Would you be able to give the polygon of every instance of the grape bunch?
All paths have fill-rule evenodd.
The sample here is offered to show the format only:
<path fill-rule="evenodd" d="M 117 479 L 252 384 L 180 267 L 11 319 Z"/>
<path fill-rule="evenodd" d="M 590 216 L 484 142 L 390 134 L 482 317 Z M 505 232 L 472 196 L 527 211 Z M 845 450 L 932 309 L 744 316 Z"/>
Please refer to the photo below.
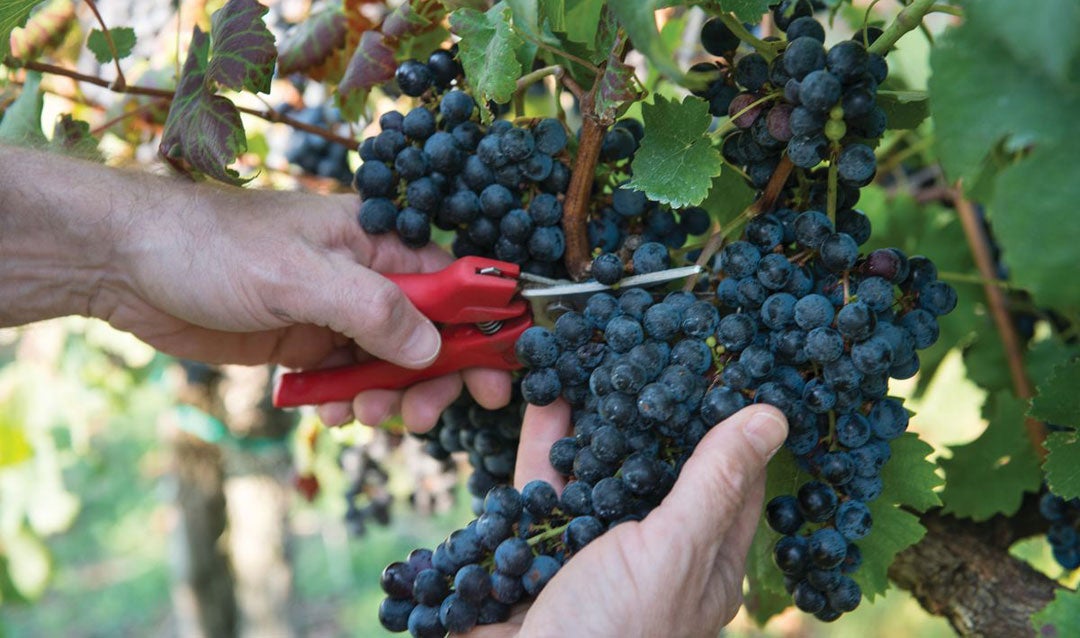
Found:
<path fill-rule="evenodd" d="M 391 521 L 390 508 L 393 500 L 388 488 L 389 475 L 367 445 L 354 445 L 342 449 L 338 461 L 345 475 L 347 486 L 345 494 L 346 509 L 344 520 L 347 530 L 354 536 L 363 536 L 366 532 L 369 520 L 386 527 Z"/>
<path fill-rule="evenodd" d="M 348 147 L 330 141 L 321 136 L 294 129 L 290 134 L 285 151 L 286 160 L 290 163 L 298 166 L 306 173 L 322 177 L 333 178 L 346 185 L 352 181 L 353 172 L 348 163 Z M 331 128 L 342 122 L 339 112 L 335 109 L 312 107 L 306 107 L 295 111 L 287 106 L 280 109 L 281 113 L 286 114 L 303 123 L 322 128 Z"/>
<path fill-rule="evenodd" d="M 432 225 L 457 234 L 452 248 L 457 256 L 488 255 L 523 266 L 530 273 L 552 276 L 559 274 L 566 241 L 561 228 L 562 206 L 559 196 L 567 189 L 570 171 L 561 156 L 569 139 L 561 122 L 547 118 L 525 128 L 500 119 L 487 128 L 475 122 L 476 102 L 465 91 L 455 88 L 442 95 L 436 108 L 420 104 L 404 115 L 394 110 L 380 117 L 381 133 L 363 140 L 359 151 L 363 162 L 356 172 L 354 184 L 363 199 L 359 221 L 366 233 L 379 234 L 395 230 L 406 246 L 421 247 L 429 243 Z"/>
<path fill-rule="evenodd" d="M 1080 499 L 1066 500 L 1048 491 L 1044 491 L 1039 500 L 1039 509 L 1041 516 L 1051 524 L 1046 536 L 1051 546 L 1053 557 L 1064 569 L 1071 571 L 1080 568 Z"/>
<path fill-rule="evenodd" d="M 876 160 L 870 143 L 885 131 L 886 115 L 877 102 L 877 90 L 888 74 L 888 67 L 882 55 L 868 52 L 866 47 L 877 34 L 859 32 L 852 39 L 837 43 L 825 51 L 825 28 L 813 17 L 810 2 L 796 2 L 775 8 L 777 25 L 787 35 L 786 47 L 771 61 L 757 51 L 734 57 L 739 40 L 718 17 L 707 21 L 700 36 L 706 52 L 722 57 L 719 62 L 702 62 L 690 69 L 704 75 L 709 81 L 697 94 L 710 102 L 710 110 L 715 116 L 729 115 L 736 131 L 726 136 L 722 149 L 726 161 L 742 168 L 753 187 L 764 188 L 784 154 L 796 166 L 809 171 L 826 159 L 835 167 L 840 185 L 849 191 L 870 183 L 876 172 Z"/>
<path fill-rule="evenodd" d="M 515 382 L 508 406 L 495 410 L 482 408 L 466 391 L 442 413 L 438 424 L 431 430 L 418 436 L 426 442 L 424 449 L 427 454 L 438 460 L 448 459 L 454 452 L 464 452 L 473 469 L 466 484 L 473 499 L 473 512 L 480 515 L 484 498 L 493 487 L 512 483 L 524 406 L 519 389 L 519 384 Z"/>

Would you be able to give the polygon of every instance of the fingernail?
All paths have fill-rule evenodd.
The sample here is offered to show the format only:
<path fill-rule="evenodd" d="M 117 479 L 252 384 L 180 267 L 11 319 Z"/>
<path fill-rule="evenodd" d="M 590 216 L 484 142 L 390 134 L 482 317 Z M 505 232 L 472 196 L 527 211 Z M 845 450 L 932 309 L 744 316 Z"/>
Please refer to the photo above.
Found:
<path fill-rule="evenodd" d="M 402 353 L 402 359 L 406 362 L 421 367 L 431 363 L 436 357 L 441 345 L 441 338 L 438 332 L 432 324 L 425 322 L 417 327 L 403 346 Z"/>
<path fill-rule="evenodd" d="M 744 434 L 753 448 L 765 458 L 770 458 L 784 442 L 787 432 L 787 424 L 771 412 L 761 412 L 753 415 L 744 427 Z"/>

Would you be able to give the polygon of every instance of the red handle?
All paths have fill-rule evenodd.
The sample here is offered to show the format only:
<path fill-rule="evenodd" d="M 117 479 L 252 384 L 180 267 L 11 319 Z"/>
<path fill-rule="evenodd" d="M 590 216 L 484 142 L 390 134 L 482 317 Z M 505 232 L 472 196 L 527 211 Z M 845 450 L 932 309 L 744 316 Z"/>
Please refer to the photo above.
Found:
<path fill-rule="evenodd" d="M 391 274 L 386 276 L 403 290 L 406 295 L 423 314 L 435 322 L 456 324 L 473 323 L 507 319 L 525 314 L 527 307 L 525 300 L 512 300 L 518 290 L 518 276 L 521 269 L 515 264 L 477 257 L 462 257 L 439 272 L 418 274 Z M 485 269 L 494 274 L 479 274 Z"/>
<path fill-rule="evenodd" d="M 346 367 L 283 374 L 276 386 L 273 399 L 275 407 L 293 407 L 339 401 L 350 401 L 359 392 L 371 389 L 397 389 L 463 369 L 477 367 L 511 370 L 521 367 L 514 354 L 514 344 L 518 338 L 532 323 L 530 316 L 523 316 L 508 322 L 495 334 L 485 335 L 472 325 L 458 325 L 447 328 L 442 332 L 443 342 L 439 356 L 431 366 L 420 370 L 403 368 L 382 360 Z"/>

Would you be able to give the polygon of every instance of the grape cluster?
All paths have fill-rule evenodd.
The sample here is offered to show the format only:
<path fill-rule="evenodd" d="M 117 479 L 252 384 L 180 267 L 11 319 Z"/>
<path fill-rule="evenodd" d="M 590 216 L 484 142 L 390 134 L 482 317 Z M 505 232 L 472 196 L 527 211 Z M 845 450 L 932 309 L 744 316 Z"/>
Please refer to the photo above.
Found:
<path fill-rule="evenodd" d="M 419 436 L 426 441 L 424 449 L 427 454 L 438 460 L 448 459 L 454 452 L 464 452 L 473 470 L 466 485 L 473 498 L 473 512 L 481 514 L 484 497 L 494 486 L 512 483 L 524 406 L 519 389 L 519 384 L 515 383 L 510 401 L 507 406 L 496 410 L 489 410 L 480 406 L 466 391 L 442 413 L 438 424 L 431 430 Z"/>
<path fill-rule="evenodd" d="M 334 143 L 321 136 L 298 130 L 293 130 L 289 137 L 285 151 L 286 160 L 290 163 L 299 166 L 305 173 L 335 179 L 344 184 L 349 184 L 354 176 L 348 162 L 348 147 Z M 280 111 L 303 123 L 322 128 L 332 128 L 341 122 L 340 114 L 335 110 L 326 108 L 308 107 L 296 110 L 284 106 Z"/>
<path fill-rule="evenodd" d="M 369 520 L 386 527 L 391 521 L 390 508 L 393 500 L 388 488 L 389 475 L 366 445 L 357 445 L 344 448 L 340 453 L 338 461 L 345 475 L 347 486 L 345 494 L 346 508 L 344 520 L 347 530 L 354 536 L 363 536 L 366 532 Z"/>
<path fill-rule="evenodd" d="M 487 255 L 523 266 L 530 273 L 552 276 L 559 274 L 566 241 L 559 224 L 562 218 L 561 196 L 569 182 L 570 169 L 561 157 L 568 141 L 566 130 L 557 119 L 543 119 L 525 128 L 500 119 L 487 128 L 475 121 L 476 103 L 465 91 L 455 88 L 442 95 L 436 107 L 419 105 L 404 115 L 394 110 L 380 117 L 381 133 L 363 140 L 360 149 L 362 164 L 356 172 L 354 185 L 364 199 L 358 220 L 369 235 L 396 231 L 406 246 L 423 247 L 430 240 L 431 226 L 456 233 L 453 249 L 456 256 Z"/>
<path fill-rule="evenodd" d="M 872 35 L 862 32 L 825 50 L 825 28 L 811 16 L 810 2 L 790 3 L 790 13 L 777 6 L 777 24 L 788 36 L 784 50 L 770 61 L 756 51 L 734 58 L 739 39 L 716 17 L 705 24 L 700 37 L 707 52 L 724 57 L 721 61 L 700 63 L 691 69 L 711 79 L 698 95 L 710 101 L 710 111 L 717 116 L 729 115 L 737 131 L 725 137 L 722 151 L 727 162 L 743 168 L 749 181 L 757 188 L 764 188 L 784 153 L 796 167 L 811 170 L 826 159 L 835 167 L 840 185 L 850 191 L 870 183 L 876 172 L 876 159 L 869 142 L 881 136 L 886 126 L 886 116 L 876 100 L 878 86 L 885 80 L 889 70 L 883 56 L 868 52 L 864 43 Z"/>
<path fill-rule="evenodd" d="M 1040 497 L 1039 506 L 1040 515 L 1051 524 L 1047 536 L 1055 560 L 1065 569 L 1070 571 L 1080 568 L 1080 499 L 1066 500 L 1046 490 Z"/>

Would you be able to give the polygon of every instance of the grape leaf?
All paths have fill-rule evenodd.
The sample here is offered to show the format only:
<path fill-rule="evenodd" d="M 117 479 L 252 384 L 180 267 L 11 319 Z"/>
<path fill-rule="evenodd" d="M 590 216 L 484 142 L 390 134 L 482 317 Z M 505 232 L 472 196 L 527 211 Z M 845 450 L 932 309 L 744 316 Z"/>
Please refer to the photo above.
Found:
<path fill-rule="evenodd" d="M 1038 394 L 1032 401 L 1031 416 L 1056 425 L 1080 426 L 1080 393 L 1076 392 L 1080 385 L 1080 361 L 1071 361 L 1054 368 L 1047 379 L 1038 384 Z"/>
<path fill-rule="evenodd" d="M 115 27 L 109 30 L 109 34 L 116 49 L 117 59 L 123 59 L 130 55 L 136 42 L 135 29 L 128 27 Z M 87 39 L 87 46 L 94 54 L 98 62 L 103 64 L 112 62 L 114 58 L 104 32 L 98 29 L 93 29 Z"/>
<path fill-rule="evenodd" d="M 500 2 L 484 13 L 469 9 L 460 9 L 451 15 L 451 31 L 460 37 L 459 54 L 467 76 L 481 103 L 491 99 L 501 103 L 509 102 L 516 88 L 516 81 L 523 71 L 515 51 L 524 44 L 523 39 L 515 32 L 510 23 L 512 15 L 511 8 Z"/>
<path fill-rule="evenodd" d="M 14 145 L 36 147 L 44 146 L 47 142 L 41 127 L 41 123 L 43 104 L 43 94 L 39 89 L 41 78 L 41 74 L 37 72 L 28 72 L 20 94 L 5 111 L 3 117 L 0 121 L 0 141 Z"/>
<path fill-rule="evenodd" d="M 211 16 L 211 32 L 212 52 L 206 74 L 207 81 L 216 82 L 234 90 L 246 89 L 253 92 L 269 92 L 277 54 L 274 38 L 262 19 L 269 9 L 255 0 L 230 0 Z"/>
<path fill-rule="evenodd" d="M 540 0 L 539 10 L 540 16 L 540 25 L 546 25 L 549 30 L 553 31 L 564 32 L 566 29 L 566 11 L 565 0 Z"/>
<path fill-rule="evenodd" d="M 1025 403 L 1004 392 L 989 395 L 984 409 L 984 415 L 988 422 L 986 430 L 973 442 L 953 447 L 953 457 L 940 460 L 948 478 L 942 496 L 945 512 L 982 522 L 999 513 L 1011 516 L 1019 510 L 1025 493 L 1038 491 L 1042 477 L 1035 454 L 1027 438 L 1024 426 Z"/>
<path fill-rule="evenodd" d="M 50 148 L 69 155 L 93 161 L 104 162 L 104 157 L 98 148 L 99 141 L 91 135 L 89 123 L 74 119 L 71 114 L 62 114 L 54 127 L 53 136 L 50 142 Z"/>
<path fill-rule="evenodd" d="M 1046 638 L 1063 638 L 1080 635 L 1080 592 L 1070 590 L 1066 588 L 1058 588 L 1053 601 L 1032 616 L 1031 621 L 1037 635 Z"/>
<path fill-rule="evenodd" d="M 873 525 L 869 535 L 856 543 L 861 551 L 863 561 L 862 566 L 850 576 L 859 584 L 865 599 L 870 602 L 887 591 L 889 584 L 887 572 L 895 557 L 898 553 L 920 541 L 927 531 L 916 515 L 888 503 L 886 499 L 880 498 L 868 504 L 872 517 Z"/>
<path fill-rule="evenodd" d="M 338 87 L 339 95 L 347 96 L 356 92 L 365 92 L 371 88 L 394 78 L 397 65 L 394 48 L 387 42 L 387 38 L 379 31 L 367 31 L 362 34 L 358 47 L 353 55 Z"/>
<path fill-rule="evenodd" d="M 215 94 L 208 88 L 207 73 L 210 44 L 208 35 L 195 26 L 189 50 L 167 118 L 159 147 L 159 153 L 176 168 L 184 172 L 194 169 L 221 181 L 236 185 L 244 182 L 235 170 L 227 168 L 246 148 L 246 138 L 239 113 L 233 103 L 226 98 Z"/>
<path fill-rule="evenodd" d="M 590 45 L 595 41 L 602 10 L 605 5 L 604 0 L 565 0 L 565 32 L 568 39 L 574 42 Z"/>
<path fill-rule="evenodd" d="M 890 129 L 914 129 L 929 116 L 929 98 L 926 92 L 920 91 L 889 91 L 883 90 L 878 93 L 878 105 L 885 111 L 887 124 Z"/>
<path fill-rule="evenodd" d="M 1037 3 L 1018 13 L 1010 0 L 990 0 L 967 3 L 964 24 L 949 31 L 931 51 L 932 76 L 928 82 L 935 125 L 935 147 L 950 178 L 963 178 L 969 187 L 981 179 L 980 189 L 989 194 L 984 200 L 1015 284 L 1032 292 L 1037 302 L 1073 314 L 1080 310 L 1080 288 L 1060 273 L 1071 271 L 1075 261 L 1075 247 L 1080 241 L 1080 220 L 1070 212 L 1080 196 L 1080 183 L 1074 176 L 1075 151 L 1073 142 L 1080 134 L 1080 82 L 1062 80 L 1043 65 L 1029 63 L 1031 54 L 1017 55 L 1014 36 L 1002 36 L 1004 29 L 1037 34 L 1048 21 L 1060 20 L 1055 2 Z M 1013 158 L 998 167 L 987 159 L 1002 152 Z M 1077 45 L 1070 40 L 1067 51 L 1074 51 Z M 1009 16 L 1004 24 L 1001 15 Z"/>
<path fill-rule="evenodd" d="M 10 52 L 11 34 L 14 29 L 24 25 L 33 9 L 38 5 L 43 3 L 43 0 L 6 0 L 0 3 L 0 63 Z"/>
<path fill-rule="evenodd" d="M 340 6 L 329 6 L 296 25 L 288 34 L 280 46 L 277 61 L 279 75 L 286 75 L 296 72 L 302 72 L 322 64 L 331 56 L 345 45 L 349 29 L 347 19 Z"/>
<path fill-rule="evenodd" d="M 640 0 L 636 2 L 612 2 L 607 5 L 619 23 L 626 31 L 635 49 L 645 55 L 653 66 L 668 77 L 677 78 L 683 75 L 674 62 L 675 58 L 674 52 L 668 47 L 661 37 L 656 25 L 655 14 L 657 7 L 657 0 Z"/>
<path fill-rule="evenodd" d="M 1020 19 L 1016 19 L 1016 3 L 1008 0 L 982 0 L 978 11 L 988 19 L 982 24 L 988 29 L 992 29 L 996 37 L 1008 47 L 1010 54 L 1029 66 L 1038 68 L 1059 83 L 1069 83 L 1069 75 L 1080 54 L 1080 42 L 1075 37 L 1075 26 L 1080 23 L 1080 5 L 1074 0 L 1042 0 Z M 1032 46 L 1039 42 L 1053 43 L 1053 46 Z"/>
<path fill-rule="evenodd" d="M 938 472 L 936 464 L 927 458 L 934 451 L 932 446 L 919 438 L 917 434 L 908 432 L 890 442 L 892 456 L 881 472 L 884 488 L 879 500 L 885 502 L 900 504 L 912 509 L 922 512 L 943 503 L 935 490 L 945 482 Z"/>
<path fill-rule="evenodd" d="M 708 102 L 689 96 L 678 102 L 657 94 L 653 104 L 643 104 L 642 115 L 646 132 L 632 165 L 634 177 L 629 186 L 647 194 L 649 198 L 679 208 L 700 203 L 705 199 L 712 184 L 712 179 L 721 173 L 723 161 L 719 152 L 712 144 L 707 132 L 712 119 L 708 112 Z"/>
<path fill-rule="evenodd" d="M 716 0 L 710 4 L 723 11 L 731 11 L 741 21 L 746 23 L 755 24 L 761 22 L 763 15 L 768 11 L 771 4 L 775 4 L 776 0 Z"/>
<path fill-rule="evenodd" d="M 603 74 L 598 81 L 599 85 L 596 92 L 595 113 L 604 121 L 612 121 L 625 110 L 626 106 L 639 97 L 635 82 L 634 69 L 622 61 L 616 52 L 612 50 Z"/>
<path fill-rule="evenodd" d="M 10 42 L 12 56 L 24 60 L 31 60 L 60 45 L 77 19 L 75 3 L 70 0 L 51 0 L 34 11 L 24 27 L 12 30 Z"/>
<path fill-rule="evenodd" d="M 1051 433 L 1044 444 L 1049 452 L 1044 463 L 1047 481 L 1052 492 L 1064 498 L 1069 499 L 1080 497 L 1080 445 L 1076 431 Z"/>

